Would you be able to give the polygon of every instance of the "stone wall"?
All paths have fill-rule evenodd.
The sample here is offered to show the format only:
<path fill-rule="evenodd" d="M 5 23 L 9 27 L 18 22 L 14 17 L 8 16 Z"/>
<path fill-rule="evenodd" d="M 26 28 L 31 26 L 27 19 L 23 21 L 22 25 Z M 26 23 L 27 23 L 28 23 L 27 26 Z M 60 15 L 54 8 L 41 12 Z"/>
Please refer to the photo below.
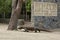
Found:
<path fill-rule="evenodd" d="M 45 28 L 60 28 L 60 3 L 59 2 L 57 2 L 57 5 L 58 6 L 57 9 L 58 11 L 57 11 L 57 16 L 50 16 L 50 17 L 46 17 L 46 16 L 38 16 L 38 20 L 42 20 L 42 22 L 40 21 L 40 23 L 42 23 Z M 36 21 L 33 16 L 31 16 L 31 20 L 32 22 L 34 21 L 35 23 Z M 32 15 L 33 15 L 34 12 L 32 12 Z M 32 8 L 32 9 L 34 9 Z M 32 10 L 33 11 L 33 10 Z"/>

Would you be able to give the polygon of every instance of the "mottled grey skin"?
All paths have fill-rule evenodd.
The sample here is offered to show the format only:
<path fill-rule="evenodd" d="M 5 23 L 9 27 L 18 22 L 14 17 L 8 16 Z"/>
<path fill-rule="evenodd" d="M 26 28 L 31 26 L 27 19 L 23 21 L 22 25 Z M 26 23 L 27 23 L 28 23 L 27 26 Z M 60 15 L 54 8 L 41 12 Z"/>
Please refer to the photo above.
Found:
<path fill-rule="evenodd" d="M 17 28 L 21 30 L 22 29 L 26 30 L 23 32 L 35 31 L 35 32 L 39 31 L 40 33 L 40 29 L 35 28 L 37 29 L 34 28 L 34 27 L 19 27 L 21 28 Z"/>

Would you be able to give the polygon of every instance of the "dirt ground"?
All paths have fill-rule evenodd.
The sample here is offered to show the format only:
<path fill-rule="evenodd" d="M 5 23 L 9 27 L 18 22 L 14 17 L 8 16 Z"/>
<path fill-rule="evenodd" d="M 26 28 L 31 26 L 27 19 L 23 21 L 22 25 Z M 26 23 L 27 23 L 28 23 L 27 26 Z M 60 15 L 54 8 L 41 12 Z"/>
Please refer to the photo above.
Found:
<path fill-rule="evenodd" d="M 8 25 L 6 24 L 0 24 L 0 40 L 60 40 L 60 29 L 55 30 L 57 31 L 54 30 L 54 31 L 50 33 L 51 32 L 43 32 L 41 31 L 40 33 L 28 32 L 16 31 L 7 31 L 7 29 Z"/>

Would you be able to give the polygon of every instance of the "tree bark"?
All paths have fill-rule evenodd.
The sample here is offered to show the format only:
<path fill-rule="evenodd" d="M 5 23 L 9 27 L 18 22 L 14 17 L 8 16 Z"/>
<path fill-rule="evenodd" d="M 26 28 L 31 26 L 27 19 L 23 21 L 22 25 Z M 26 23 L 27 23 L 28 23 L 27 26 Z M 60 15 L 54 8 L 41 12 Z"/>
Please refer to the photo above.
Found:
<path fill-rule="evenodd" d="M 17 30 L 17 26 L 18 18 L 20 14 L 23 1 L 24 0 L 12 0 L 12 12 L 9 24 L 8 29 L 9 30 Z"/>

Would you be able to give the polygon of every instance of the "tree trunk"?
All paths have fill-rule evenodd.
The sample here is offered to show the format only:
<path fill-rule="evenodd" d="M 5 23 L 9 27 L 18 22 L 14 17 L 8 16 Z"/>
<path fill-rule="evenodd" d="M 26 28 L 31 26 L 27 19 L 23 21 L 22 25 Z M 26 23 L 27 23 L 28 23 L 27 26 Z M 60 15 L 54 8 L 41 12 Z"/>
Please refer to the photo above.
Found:
<path fill-rule="evenodd" d="M 17 26 L 18 18 L 20 14 L 22 5 L 23 0 L 12 0 L 12 12 L 9 24 L 8 29 L 9 30 L 17 30 Z"/>

